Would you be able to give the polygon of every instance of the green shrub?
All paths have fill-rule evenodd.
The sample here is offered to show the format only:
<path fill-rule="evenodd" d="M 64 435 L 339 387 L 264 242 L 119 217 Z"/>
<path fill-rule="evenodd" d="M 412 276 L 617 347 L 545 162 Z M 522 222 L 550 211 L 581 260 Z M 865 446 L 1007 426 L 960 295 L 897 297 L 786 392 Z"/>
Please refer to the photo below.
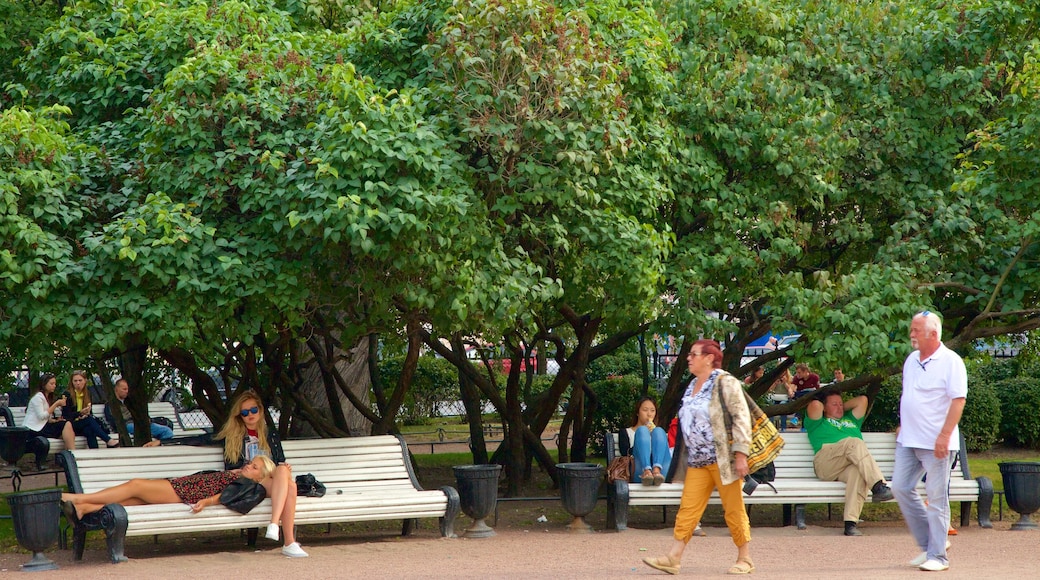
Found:
<path fill-rule="evenodd" d="M 901 376 L 897 374 L 889 377 L 883 381 L 881 388 L 875 397 L 871 409 L 862 426 L 863 432 L 892 432 L 899 426 L 899 404 L 901 393 Z"/>
<path fill-rule="evenodd" d="M 995 359 L 988 355 L 966 359 L 965 363 L 969 374 L 969 390 L 973 386 L 975 381 L 983 381 L 991 384 L 1017 376 L 1020 372 L 1020 361 L 1014 358 L 1008 359 Z"/>
<path fill-rule="evenodd" d="M 642 379 L 638 374 L 632 374 L 600 380 L 589 384 L 592 391 L 596 394 L 599 404 L 593 415 L 592 431 L 590 433 L 590 443 L 595 453 L 603 453 L 601 437 L 602 433 L 615 432 L 624 426 L 628 426 L 636 403 L 642 395 L 643 390 Z"/>
<path fill-rule="evenodd" d="M 439 415 L 438 404 L 460 399 L 457 369 L 445 359 L 428 356 L 423 356 L 418 359 L 415 373 L 398 417 L 407 425 L 419 425 L 428 424 L 431 418 Z M 396 384 L 401 373 L 404 358 L 400 356 L 383 359 L 379 365 L 379 372 L 384 385 L 390 390 Z"/>
<path fill-rule="evenodd" d="M 997 392 L 996 383 L 977 376 L 969 374 L 968 381 L 969 391 L 964 411 L 960 422 L 960 426 L 967 450 L 971 452 L 980 452 L 988 450 L 1000 439 L 1001 405 Z"/>
<path fill-rule="evenodd" d="M 626 350 L 619 350 L 611 354 L 601 357 L 589 363 L 586 369 L 586 380 L 589 384 L 613 377 L 618 377 L 624 375 L 632 375 L 638 378 L 642 376 L 642 365 L 639 353 Z"/>
<path fill-rule="evenodd" d="M 1001 414 L 1000 433 L 1006 444 L 1040 450 L 1040 380 L 1034 377 L 1016 377 L 995 383 L 995 388 L 1000 401 Z"/>

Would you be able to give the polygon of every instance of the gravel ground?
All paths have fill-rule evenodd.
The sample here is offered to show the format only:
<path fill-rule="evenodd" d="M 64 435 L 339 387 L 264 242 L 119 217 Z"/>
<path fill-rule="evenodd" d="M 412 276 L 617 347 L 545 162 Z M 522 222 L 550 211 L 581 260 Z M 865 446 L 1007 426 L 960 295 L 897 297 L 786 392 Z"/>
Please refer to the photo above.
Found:
<path fill-rule="evenodd" d="M 109 565 L 100 546 L 90 548 L 83 562 L 73 562 L 69 550 L 53 550 L 47 554 L 61 566 L 61 570 L 34 574 L 34 578 L 216 578 L 224 576 L 278 578 L 612 578 L 664 576 L 640 563 L 644 556 L 661 554 L 671 540 L 667 529 L 576 535 L 565 531 L 564 522 L 550 521 L 537 530 L 508 530 L 488 539 L 440 539 L 428 528 L 407 539 L 392 535 L 322 538 L 320 534 L 303 532 L 309 559 L 287 560 L 269 543 L 254 553 L 240 544 L 229 549 L 226 542 L 176 542 L 161 537 L 159 545 L 141 543 L 130 550 L 131 562 Z M 903 566 L 916 553 L 905 530 L 897 526 L 865 527 L 866 537 L 844 538 L 835 528 L 812 526 L 803 532 L 790 528 L 755 528 L 752 552 L 757 568 L 755 578 L 918 578 L 928 574 Z M 997 529 L 964 528 L 954 539 L 950 570 L 940 575 L 944 578 L 990 578 L 1035 577 L 1039 532 L 1011 532 L 1007 521 L 997 523 Z M 681 575 L 723 577 L 736 552 L 724 528 L 707 528 L 708 538 L 693 538 L 684 559 Z M 14 571 L 30 557 L 25 553 L 0 555 L 0 573 Z"/>
<path fill-rule="evenodd" d="M 50 549 L 47 553 L 62 569 L 36 573 L 33 578 L 133 578 L 193 580 L 234 576 L 293 579 L 384 578 L 618 578 L 667 576 L 643 565 L 641 558 L 663 554 L 671 540 L 671 531 L 658 508 L 631 508 L 630 523 L 634 528 L 621 533 L 605 532 L 605 504 L 602 500 L 588 519 L 596 531 L 590 534 L 571 534 L 567 529 L 569 519 L 557 502 L 501 502 L 498 515 L 487 520 L 499 533 L 489 539 L 440 539 L 435 521 L 423 521 L 414 536 L 399 537 L 400 522 L 376 522 L 334 526 L 330 532 L 320 525 L 300 528 L 298 536 L 311 557 L 304 559 L 284 559 L 275 543 L 260 538 L 259 549 L 249 548 L 241 534 L 230 532 L 129 539 L 126 552 L 131 561 L 116 565 L 108 563 L 102 534 L 91 533 L 83 562 L 74 562 L 70 550 Z M 930 575 L 904 565 L 918 552 L 901 521 L 876 521 L 868 503 L 861 529 L 866 536 L 849 539 L 841 535 L 840 521 L 827 521 L 825 515 L 812 512 L 807 530 L 778 526 L 777 514 L 757 508 L 752 513 L 752 556 L 756 564 L 755 578 L 845 579 L 920 578 Z M 1018 515 L 1005 510 L 1004 521 L 994 521 L 994 529 L 980 529 L 975 521 L 952 538 L 951 568 L 939 577 L 979 579 L 1040 576 L 1037 565 L 1040 531 L 1013 532 L 1008 529 Z M 686 551 L 680 576 L 723 577 L 737 555 L 719 514 L 709 510 L 705 520 L 708 537 L 695 537 Z M 19 570 L 31 557 L 21 549 L 0 553 L 0 577 Z M 54 486 L 53 475 L 27 476 L 23 490 Z M 461 534 L 472 521 L 460 514 L 455 529 Z M 544 514 L 548 522 L 535 521 Z"/>

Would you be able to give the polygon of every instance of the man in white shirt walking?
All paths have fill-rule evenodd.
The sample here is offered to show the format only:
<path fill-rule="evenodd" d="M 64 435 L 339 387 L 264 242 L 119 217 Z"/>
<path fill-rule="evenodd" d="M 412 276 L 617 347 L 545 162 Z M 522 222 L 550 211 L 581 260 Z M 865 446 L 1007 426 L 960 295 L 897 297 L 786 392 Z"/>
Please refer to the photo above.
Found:
<path fill-rule="evenodd" d="M 950 568 L 946 550 L 950 510 L 948 493 L 952 452 L 960 450 L 958 424 L 966 401 L 967 377 L 964 363 L 958 355 L 944 346 L 941 341 L 942 324 L 938 315 L 928 310 L 913 316 L 910 328 L 910 339 L 914 350 L 904 362 L 900 411 L 901 423 L 897 441 L 892 489 L 912 536 L 923 552 L 908 563 L 926 571 L 942 571 Z M 922 476 L 926 476 L 927 506 L 916 490 Z"/>

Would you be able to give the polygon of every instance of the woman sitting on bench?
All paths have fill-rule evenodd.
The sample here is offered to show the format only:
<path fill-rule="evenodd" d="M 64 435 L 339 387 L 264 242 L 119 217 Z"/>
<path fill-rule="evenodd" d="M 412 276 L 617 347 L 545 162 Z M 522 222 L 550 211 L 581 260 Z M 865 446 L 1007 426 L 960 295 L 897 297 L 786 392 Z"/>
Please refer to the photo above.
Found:
<path fill-rule="evenodd" d="M 22 424 L 36 435 L 48 438 L 62 439 L 66 449 L 75 449 L 75 435 L 72 424 L 64 419 L 55 418 L 55 411 L 67 404 L 67 399 L 63 397 L 55 398 L 56 382 L 55 374 L 46 373 L 40 376 L 38 391 L 29 401 Z"/>
<path fill-rule="evenodd" d="M 182 502 L 190 505 L 192 511 L 196 513 L 209 506 L 218 505 L 222 491 L 241 476 L 259 482 L 270 475 L 275 465 L 269 458 L 261 456 L 246 464 L 240 469 L 225 471 L 199 473 L 182 477 L 163 479 L 133 479 L 125 483 L 93 493 L 85 494 L 63 493 L 61 497 L 63 511 L 70 522 L 76 522 L 84 516 L 101 510 L 105 505 L 115 503 L 125 506 L 178 503 Z"/>
<path fill-rule="evenodd" d="M 231 403 L 229 417 L 215 439 L 224 439 L 224 460 L 226 469 L 233 469 L 257 456 L 269 456 L 276 464 L 274 471 L 261 482 L 272 502 L 271 520 L 264 536 L 272 540 L 278 540 L 280 523 L 283 539 L 282 555 L 293 558 L 308 556 L 296 540 L 294 534 L 297 488 L 291 466 L 286 461 L 279 437 L 275 431 L 268 429 L 264 405 L 258 393 L 249 389 L 236 397 Z"/>
<path fill-rule="evenodd" d="M 663 483 L 671 462 L 672 453 L 669 447 L 667 433 L 663 428 L 655 426 L 654 422 L 657 412 L 656 404 L 652 398 L 644 396 L 636 403 L 631 426 L 619 431 L 619 450 L 622 455 L 631 454 L 634 458 L 634 467 L 631 483 L 640 482 L 644 485 L 659 485 Z"/>

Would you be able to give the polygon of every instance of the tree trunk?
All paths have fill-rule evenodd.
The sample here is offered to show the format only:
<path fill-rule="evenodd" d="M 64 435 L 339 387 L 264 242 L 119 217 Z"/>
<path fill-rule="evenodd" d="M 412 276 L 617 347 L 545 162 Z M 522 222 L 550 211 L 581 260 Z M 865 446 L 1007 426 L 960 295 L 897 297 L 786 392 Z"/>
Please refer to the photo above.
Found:
<path fill-rule="evenodd" d="M 488 457 L 483 429 L 483 407 L 479 389 L 460 370 L 458 374 L 460 389 L 460 395 L 465 409 L 470 436 L 470 446 L 474 464 L 488 464 Z M 455 333 L 451 340 L 453 350 L 457 352 L 465 352 L 465 347 L 459 335 Z"/>
<path fill-rule="evenodd" d="M 348 389 L 357 400 L 367 402 L 370 387 L 369 360 L 369 336 L 362 336 L 348 351 L 341 348 L 338 331 L 334 331 L 328 336 L 313 335 L 306 343 L 297 343 L 295 356 L 299 363 L 298 386 L 296 390 L 299 397 L 309 402 L 313 413 L 317 414 L 351 436 L 362 436 L 372 433 L 372 422 L 352 403 L 348 394 L 343 391 Z M 307 421 L 298 421 L 293 424 L 291 435 L 295 437 L 312 437 L 322 435 Z"/>
<path fill-rule="evenodd" d="M 148 414 L 149 395 L 143 381 L 144 373 L 147 362 L 147 344 L 132 337 L 127 347 L 118 357 L 118 363 L 122 378 L 127 380 L 130 389 L 125 403 L 134 420 L 135 430 L 133 441 L 133 446 L 141 446 L 151 441 L 150 418 Z"/>

